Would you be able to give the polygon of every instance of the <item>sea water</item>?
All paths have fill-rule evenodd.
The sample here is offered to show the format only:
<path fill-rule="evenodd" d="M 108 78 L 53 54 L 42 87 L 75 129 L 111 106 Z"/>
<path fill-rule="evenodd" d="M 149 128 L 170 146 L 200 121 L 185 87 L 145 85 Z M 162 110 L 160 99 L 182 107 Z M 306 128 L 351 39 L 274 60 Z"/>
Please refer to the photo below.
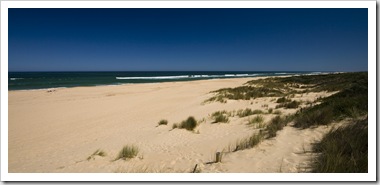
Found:
<path fill-rule="evenodd" d="M 128 72 L 8 72 L 8 90 L 22 90 L 39 89 L 54 88 L 67 87 L 88 86 L 111 85 L 115 85 L 131 83 L 158 83 L 162 82 L 185 81 L 211 79 L 234 78 L 266 76 L 293 75 L 302 75 L 317 74 L 322 73 L 314 71 L 312 72 L 299 71 L 295 72 L 287 71 L 262 71 L 258 72 L 252 71 L 189 71 L 133 71 Z"/>

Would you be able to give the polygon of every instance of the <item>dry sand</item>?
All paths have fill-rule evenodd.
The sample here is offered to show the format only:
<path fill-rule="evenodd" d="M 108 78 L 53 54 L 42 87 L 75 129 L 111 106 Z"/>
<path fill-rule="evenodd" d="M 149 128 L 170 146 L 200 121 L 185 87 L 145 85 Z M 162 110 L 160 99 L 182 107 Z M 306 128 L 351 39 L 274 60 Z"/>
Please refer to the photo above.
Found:
<path fill-rule="evenodd" d="M 222 88 L 239 86 L 254 78 L 241 78 L 237 79 L 222 79 L 181 82 L 175 82 L 144 84 L 131 84 L 115 86 L 81 87 L 57 89 L 51 92 L 45 90 L 9 91 L 9 172 L 52 172 L 56 173 L 67 172 L 190 172 L 198 163 L 198 169 L 204 172 L 303 172 L 311 159 L 310 149 L 311 143 L 320 139 L 330 128 L 324 127 L 302 130 L 288 126 L 278 133 L 277 137 L 264 141 L 254 148 L 223 155 L 221 163 L 205 164 L 213 161 L 216 152 L 222 151 L 238 140 L 250 136 L 255 130 L 247 125 L 247 118 L 230 117 L 230 123 L 221 123 L 211 124 L 211 113 L 221 110 L 231 111 L 246 108 L 267 110 L 276 106 L 273 98 L 260 98 L 248 101 L 240 101 L 230 100 L 226 103 L 215 102 L 203 104 L 204 101 L 213 95 L 208 92 Z M 199 120 L 206 118 L 193 132 L 182 129 L 172 129 L 172 124 L 184 120 L 189 116 L 193 116 Z M 140 151 L 135 159 L 113 161 L 124 145 L 133 145 L 138 147 Z M 310 93 L 302 96 L 298 95 L 294 99 L 314 101 L 318 96 L 328 96 L 328 93 Z M 86 159 L 99 148 L 108 154 L 104 157 L 96 156 L 90 160 Z M 161 118 L 169 121 L 168 125 L 157 126 Z M 285 113 L 295 113 L 295 109 L 278 109 Z M 269 121 L 273 114 L 265 114 L 265 121 Z M 263 107 L 267 103 L 268 108 Z"/>

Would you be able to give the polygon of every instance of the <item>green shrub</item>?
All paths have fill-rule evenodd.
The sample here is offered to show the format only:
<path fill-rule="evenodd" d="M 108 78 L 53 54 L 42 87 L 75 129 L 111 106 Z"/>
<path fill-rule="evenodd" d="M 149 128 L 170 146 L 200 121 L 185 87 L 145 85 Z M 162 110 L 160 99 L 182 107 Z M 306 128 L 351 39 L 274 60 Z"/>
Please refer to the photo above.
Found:
<path fill-rule="evenodd" d="M 116 160 L 121 159 L 127 160 L 125 159 L 129 158 L 128 159 L 136 157 L 139 151 L 139 149 L 135 146 L 132 145 L 132 146 L 127 145 L 123 147 L 123 148 L 119 153 L 118 158 L 117 156 Z"/>

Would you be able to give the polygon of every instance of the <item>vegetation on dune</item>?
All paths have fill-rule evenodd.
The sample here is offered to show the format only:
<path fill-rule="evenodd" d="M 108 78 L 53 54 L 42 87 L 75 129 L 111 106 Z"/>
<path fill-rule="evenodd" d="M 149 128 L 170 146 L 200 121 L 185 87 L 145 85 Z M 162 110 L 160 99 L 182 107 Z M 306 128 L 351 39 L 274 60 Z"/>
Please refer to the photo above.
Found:
<path fill-rule="evenodd" d="M 259 109 L 254 110 L 247 108 L 245 109 L 239 109 L 236 113 L 236 115 L 240 117 L 244 117 L 256 114 L 263 114 L 263 111 L 261 110 L 257 110 Z"/>
<path fill-rule="evenodd" d="M 159 125 L 167 125 L 168 123 L 168 121 L 164 119 L 163 119 L 159 121 L 158 124 Z"/>
<path fill-rule="evenodd" d="M 262 123 L 264 122 L 264 120 L 263 116 L 259 115 L 258 115 L 254 117 L 250 119 L 249 118 L 248 124 L 251 125 Z"/>
<path fill-rule="evenodd" d="M 232 152 L 236 152 L 237 151 L 251 148 L 255 146 L 261 142 L 264 138 L 264 135 L 260 132 L 261 133 L 253 134 L 249 137 L 241 140 L 238 140 L 235 145 L 235 147 L 232 151 Z"/>
<path fill-rule="evenodd" d="M 116 159 L 114 160 L 123 159 L 124 159 L 124 160 L 136 157 L 139 151 L 139 150 L 136 146 L 132 145 L 132 146 L 127 145 L 125 146 L 124 146 L 122 150 L 119 153 Z"/>
<path fill-rule="evenodd" d="M 248 100 L 261 97 L 281 97 L 294 95 L 296 93 L 320 92 L 322 91 L 333 92 L 351 88 L 355 84 L 367 84 L 368 73 L 364 72 L 359 72 L 355 73 L 341 73 L 335 74 L 313 75 L 303 75 L 286 77 L 280 78 L 276 77 L 253 80 L 249 81 L 242 86 L 234 88 L 225 88 L 210 92 L 216 94 L 205 102 L 210 102 L 215 101 L 224 102 L 228 99 L 237 100 Z M 286 98 L 282 99 L 277 103 L 286 103 L 281 101 L 286 101 Z"/>
<path fill-rule="evenodd" d="M 291 109 L 298 108 L 301 103 L 301 102 L 294 100 L 293 101 L 282 103 L 281 103 L 275 107 L 278 108 L 282 108 L 282 107 L 287 109 Z"/>
<path fill-rule="evenodd" d="M 107 155 L 106 154 L 103 150 L 97 149 L 96 151 L 87 158 L 87 160 L 95 159 L 95 156 L 99 156 L 103 157 Z"/>
<path fill-rule="evenodd" d="M 314 160 L 312 166 L 312 171 L 318 173 L 368 173 L 368 119 L 356 121 L 345 126 L 332 130 L 324 136 L 322 140 L 313 147 L 313 152 L 321 154 Z"/>
<path fill-rule="evenodd" d="M 195 130 L 194 129 L 197 125 L 197 120 L 193 117 L 191 116 L 189 117 L 185 120 L 183 121 L 179 124 L 173 124 L 172 128 L 175 129 L 175 128 L 184 129 L 191 131 Z"/>
<path fill-rule="evenodd" d="M 228 123 L 229 121 L 228 115 L 226 114 L 229 114 L 225 111 L 219 111 L 215 112 L 211 115 L 214 120 L 213 123 L 219 123 L 217 122 L 224 123 Z"/>
<path fill-rule="evenodd" d="M 250 100 L 251 98 L 266 97 L 272 97 L 279 96 L 283 94 L 281 91 L 265 87 L 242 86 L 241 86 L 240 87 L 232 88 L 225 88 L 214 91 L 212 91 L 212 93 L 216 93 L 217 95 L 206 100 L 206 102 L 210 102 L 214 101 L 225 102 L 225 99 L 238 100 Z"/>
<path fill-rule="evenodd" d="M 277 135 L 277 131 L 282 130 L 288 123 L 292 121 L 293 117 L 292 115 L 289 115 L 285 116 L 276 116 L 270 120 L 265 129 L 267 134 L 266 133 L 266 138 L 271 138 L 276 136 Z"/>
<path fill-rule="evenodd" d="M 319 153 L 318 157 L 314 160 L 311 167 L 313 172 L 321 173 L 336 172 L 340 173 L 344 172 L 363 173 L 368 172 L 368 118 L 362 119 L 368 116 L 368 72 L 359 72 L 355 73 L 344 73 L 320 75 L 295 76 L 280 78 L 270 78 L 254 80 L 248 82 L 242 86 L 234 88 L 227 88 L 214 91 L 215 95 L 207 101 L 226 101 L 226 99 L 241 100 L 249 100 L 253 98 L 264 97 L 281 97 L 270 101 L 276 101 L 277 105 L 276 108 L 298 108 L 302 102 L 290 99 L 299 94 L 313 92 L 337 92 L 329 97 L 319 97 L 316 101 L 319 103 L 307 102 L 308 107 L 302 107 L 293 115 L 280 116 L 281 112 L 278 110 L 268 109 L 268 113 L 278 114 L 266 124 L 263 124 L 258 133 L 253 134 L 249 137 L 237 141 L 234 147 L 229 146 L 228 151 L 233 152 L 254 147 L 262 141 L 277 136 L 275 135 L 292 121 L 294 127 L 304 129 L 316 126 L 328 124 L 346 119 L 352 122 L 333 130 L 324 136 L 322 140 L 313 146 L 313 152 Z M 239 118 L 257 114 L 264 114 L 261 110 L 252 110 L 247 108 L 238 110 L 236 114 Z M 213 114 L 216 123 L 225 120 L 226 111 Z M 256 116 L 248 121 L 251 126 L 263 122 L 263 116 Z"/>
<path fill-rule="evenodd" d="M 289 102 L 292 100 L 285 97 L 280 97 L 282 98 L 278 98 L 276 102 L 277 103 L 284 103 Z"/>
<path fill-rule="evenodd" d="M 326 125 L 334 121 L 339 121 L 345 118 L 353 118 L 355 119 L 367 115 L 368 111 L 368 85 L 361 80 L 362 84 L 355 84 L 350 87 L 339 92 L 331 96 L 322 99 L 322 103 L 305 109 L 297 113 L 295 119 L 295 127 L 302 128 L 307 128 L 313 126 L 322 125 Z"/>

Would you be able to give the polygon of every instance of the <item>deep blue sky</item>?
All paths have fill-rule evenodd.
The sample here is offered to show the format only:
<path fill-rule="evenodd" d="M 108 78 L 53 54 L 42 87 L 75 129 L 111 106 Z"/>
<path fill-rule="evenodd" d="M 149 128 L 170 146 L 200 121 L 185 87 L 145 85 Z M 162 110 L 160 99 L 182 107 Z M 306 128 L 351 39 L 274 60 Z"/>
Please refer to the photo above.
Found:
<path fill-rule="evenodd" d="M 368 71 L 368 28 L 367 9 L 9 9 L 9 71 L 146 71 L 167 70 L 194 71 L 198 70 L 211 71 L 320 71 Z"/>

